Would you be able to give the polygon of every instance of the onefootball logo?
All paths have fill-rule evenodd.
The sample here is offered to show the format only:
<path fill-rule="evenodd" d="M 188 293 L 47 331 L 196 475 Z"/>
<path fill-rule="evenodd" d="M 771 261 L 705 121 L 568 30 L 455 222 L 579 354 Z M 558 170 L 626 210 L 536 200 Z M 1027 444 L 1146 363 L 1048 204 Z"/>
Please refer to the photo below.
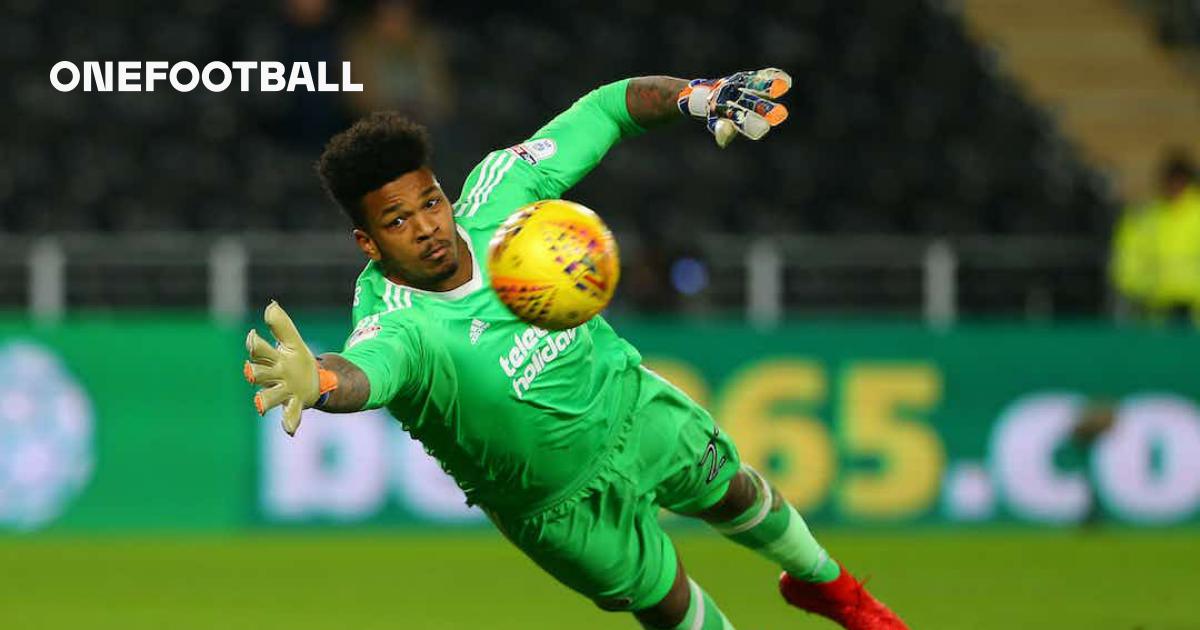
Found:
<path fill-rule="evenodd" d="M 44 347 L 26 341 L 0 346 L 0 528 L 31 530 L 47 525 L 57 519 L 83 490 L 91 478 L 94 466 L 93 443 L 93 414 L 91 405 L 81 385 L 64 369 L 57 356 Z"/>
<path fill-rule="evenodd" d="M 352 81 L 350 62 L 343 62 L 340 80 L 331 83 L 326 63 L 295 62 L 289 66 L 279 61 L 211 61 L 201 68 L 189 61 L 171 63 L 164 61 L 85 61 L 81 65 L 63 59 L 50 68 L 49 78 L 53 87 L 60 92 L 70 92 L 80 88 L 86 92 L 153 92 L 157 89 L 172 89 L 179 92 L 189 92 L 200 86 L 211 92 L 221 92 L 233 88 L 243 92 L 255 91 L 268 92 L 296 91 L 319 92 L 363 92 L 363 85 Z"/>

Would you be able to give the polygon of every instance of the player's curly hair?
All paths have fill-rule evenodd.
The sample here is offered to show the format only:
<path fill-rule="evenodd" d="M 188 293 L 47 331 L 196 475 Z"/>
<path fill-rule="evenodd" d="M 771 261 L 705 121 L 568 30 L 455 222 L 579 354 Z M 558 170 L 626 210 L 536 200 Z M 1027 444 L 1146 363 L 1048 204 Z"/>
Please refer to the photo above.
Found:
<path fill-rule="evenodd" d="M 427 165 L 432 153 L 426 128 L 395 111 L 373 112 L 362 118 L 349 128 L 333 136 L 327 144 L 315 167 L 325 190 L 349 217 L 356 227 L 365 228 L 365 219 L 362 201 L 364 195 L 405 174 Z"/>

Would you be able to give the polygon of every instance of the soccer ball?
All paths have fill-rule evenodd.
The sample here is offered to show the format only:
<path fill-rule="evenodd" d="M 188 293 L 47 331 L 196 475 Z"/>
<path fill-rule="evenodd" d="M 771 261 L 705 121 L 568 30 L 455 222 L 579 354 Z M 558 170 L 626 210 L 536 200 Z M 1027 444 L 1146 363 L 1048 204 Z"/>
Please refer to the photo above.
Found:
<path fill-rule="evenodd" d="M 503 303 L 522 320 L 544 329 L 559 330 L 575 327 L 585 322 L 605 308 L 611 299 L 619 278 L 619 258 L 616 243 L 606 225 L 593 211 L 579 204 L 561 200 L 546 200 L 527 205 L 514 212 L 500 227 L 490 242 L 487 261 L 492 286 Z"/>

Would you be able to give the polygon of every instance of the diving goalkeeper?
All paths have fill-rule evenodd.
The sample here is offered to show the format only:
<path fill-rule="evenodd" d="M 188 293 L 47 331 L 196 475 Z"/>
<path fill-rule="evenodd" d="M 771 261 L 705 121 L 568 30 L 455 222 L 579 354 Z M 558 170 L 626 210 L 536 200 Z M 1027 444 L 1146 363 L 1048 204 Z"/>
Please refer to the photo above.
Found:
<path fill-rule="evenodd" d="M 821 547 L 795 509 L 754 469 L 741 463 L 734 444 L 702 407 L 640 364 L 640 354 L 599 316 L 569 331 L 552 332 L 532 327 L 509 312 L 491 289 L 482 259 L 495 229 L 519 206 L 560 196 L 588 173 L 617 141 L 684 116 L 702 120 L 722 148 L 740 134 L 756 141 L 786 118 L 786 108 L 772 101 L 790 89 L 791 79 L 783 71 L 768 69 L 711 80 L 646 77 L 623 80 L 595 89 L 520 144 L 489 153 L 471 172 L 456 203 L 451 204 L 431 169 L 425 129 L 393 112 L 372 113 L 330 140 L 317 166 L 323 186 L 354 223 L 353 237 L 369 261 L 355 284 L 351 333 L 342 352 L 313 356 L 284 310 L 272 301 L 264 315 L 277 344 L 271 345 L 251 330 L 247 338 L 246 379 L 263 388 L 253 399 L 260 414 L 282 404 L 284 429 L 294 435 L 305 407 L 337 413 L 384 407 L 425 447 L 511 542 L 559 581 L 609 611 L 630 611 L 645 628 L 726 629 L 733 627 L 715 603 L 686 573 L 672 543 L 656 521 L 659 507 L 709 522 L 720 534 L 776 562 L 783 570 L 778 586 L 787 602 L 853 629 L 900 629 L 906 626 Z"/>

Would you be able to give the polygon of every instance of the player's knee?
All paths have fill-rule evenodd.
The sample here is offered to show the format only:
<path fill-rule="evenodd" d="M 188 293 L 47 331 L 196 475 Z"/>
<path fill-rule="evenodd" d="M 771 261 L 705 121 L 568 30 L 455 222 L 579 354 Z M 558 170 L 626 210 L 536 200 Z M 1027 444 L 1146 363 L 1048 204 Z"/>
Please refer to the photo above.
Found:
<path fill-rule="evenodd" d="M 755 469 L 745 464 L 739 473 L 747 476 L 749 482 L 754 488 L 754 504 L 759 505 L 763 502 L 768 502 L 770 511 L 777 511 L 783 507 L 784 501 L 781 493 L 760 473 Z"/>
<path fill-rule="evenodd" d="M 718 502 L 697 516 L 710 523 L 720 523 L 732 520 L 763 501 L 770 501 L 773 509 L 778 509 L 781 499 L 761 474 L 748 465 L 743 465 L 736 475 L 732 478 L 725 494 Z"/>
<path fill-rule="evenodd" d="M 652 606 L 639 608 L 631 611 L 644 627 L 659 628 L 672 628 L 678 626 L 685 618 L 689 607 L 691 592 L 689 586 L 689 581 L 681 563 L 677 563 L 676 575 L 668 592 Z"/>

